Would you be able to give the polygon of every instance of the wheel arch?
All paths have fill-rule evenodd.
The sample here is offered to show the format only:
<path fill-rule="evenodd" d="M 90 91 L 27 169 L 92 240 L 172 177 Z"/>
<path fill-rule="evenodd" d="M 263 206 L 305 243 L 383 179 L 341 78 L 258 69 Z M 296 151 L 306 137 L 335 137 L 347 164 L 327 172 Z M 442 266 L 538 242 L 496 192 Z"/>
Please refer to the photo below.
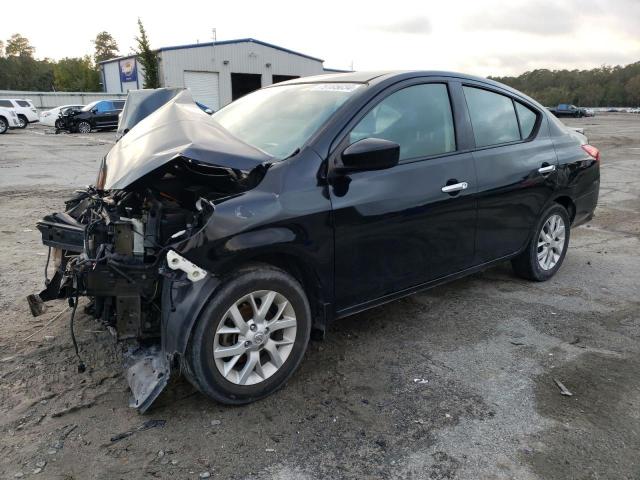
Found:
<path fill-rule="evenodd" d="M 572 224 L 574 220 L 576 215 L 576 206 L 573 200 L 568 195 L 562 195 L 554 198 L 554 203 L 560 204 L 562 206 L 567 210 L 571 222 Z"/>

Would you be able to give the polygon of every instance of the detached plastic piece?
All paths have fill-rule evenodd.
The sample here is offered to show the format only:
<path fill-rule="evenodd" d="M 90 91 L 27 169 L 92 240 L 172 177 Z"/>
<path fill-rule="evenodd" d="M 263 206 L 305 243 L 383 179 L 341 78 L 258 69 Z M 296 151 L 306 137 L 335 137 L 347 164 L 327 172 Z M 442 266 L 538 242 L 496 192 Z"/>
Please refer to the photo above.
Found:
<path fill-rule="evenodd" d="M 170 367 L 168 359 L 158 347 L 155 346 L 150 348 L 140 348 L 128 357 L 125 365 L 129 365 L 126 371 L 127 380 L 132 393 L 132 397 L 129 404 L 131 408 L 136 408 L 140 413 L 144 413 L 151 405 L 164 389 L 168 382 L 170 375 Z"/>
<path fill-rule="evenodd" d="M 207 272 L 203 269 L 197 266 L 174 251 L 173 250 L 169 250 L 166 257 L 168 265 L 172 270 L 180 270 L 186 273 L 188 278 L 193 282 L 196 282 L 203 279 L 207 276 Z"/>

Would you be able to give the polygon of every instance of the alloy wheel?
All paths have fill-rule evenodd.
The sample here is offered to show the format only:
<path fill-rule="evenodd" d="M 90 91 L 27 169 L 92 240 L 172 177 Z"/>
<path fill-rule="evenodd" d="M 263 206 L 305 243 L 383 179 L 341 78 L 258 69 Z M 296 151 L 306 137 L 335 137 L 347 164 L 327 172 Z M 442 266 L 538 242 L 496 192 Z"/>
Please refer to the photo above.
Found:
<path fill-rule="evenodd" d="M 90 133 L 91 129 L 91 127 L 89 123 L 87 122 L 81 122 L 78 126 L 78 132 L 84 134 Z"/>
<path fill-rule="evenodd" d="M 262 382 L 277 372 L 283 365 L 291 353 L 296 338 L 297 326 L 296 314 L 291 304 L 283 294 L 269 290 L 260 290 L 247 294 L 236 301 L 227 311 L 217 327 L 214 338 L 213 353 L 216 367 L 225 379 L 237 385 L 252 385 Z"/>
<path fill-rule="evenodd" d="M 0 118 L 0 134 L 4 134 L 8 129 L 8 123 L 2 118 Z"/>
<path fill-rule="evenodd" d="M 564 221 L 560 215 L 554 214 L 547 219 L 542 228 L 539 234 L 537 248 L 537 257 L 539 265 L 543 270 L 550 270 L 554 268 L 558 262 L 561 256 L 565 246 L 565 225 Z"/>
<path fill-rule="evenodd" d="M 23 116 L 19 116 L 18 119 L 19 124 L 19 128 L 25 128 L 26 126 L 26 121 L 24 117 Z"/>

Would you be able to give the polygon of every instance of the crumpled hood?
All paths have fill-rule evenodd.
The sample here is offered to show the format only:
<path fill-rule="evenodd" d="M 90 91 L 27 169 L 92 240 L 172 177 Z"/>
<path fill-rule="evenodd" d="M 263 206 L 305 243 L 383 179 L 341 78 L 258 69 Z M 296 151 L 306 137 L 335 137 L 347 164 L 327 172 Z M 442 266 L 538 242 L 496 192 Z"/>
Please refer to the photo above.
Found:
<path fill-rule="evenodd" d="M 211 165 L 231 168 L 247 172 L 259 165 L 269 162 L 273 158 L 266 153 L 241 141 L 233 136 L 195 105 L 189 92 L 185 90 L 134 126 L 129 132 L 116 143 L 106 156 L 103 190 L 122 189 L 151 172 L 179 157 L 183 157 L 199 162 Z"/>

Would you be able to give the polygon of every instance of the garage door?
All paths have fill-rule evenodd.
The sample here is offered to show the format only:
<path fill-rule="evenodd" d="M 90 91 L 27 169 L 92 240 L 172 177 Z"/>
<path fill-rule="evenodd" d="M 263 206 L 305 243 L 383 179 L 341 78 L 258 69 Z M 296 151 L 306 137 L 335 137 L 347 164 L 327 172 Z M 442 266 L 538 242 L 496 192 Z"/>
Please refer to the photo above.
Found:
<path fill-rule="evenodd" d="M 219 108 L 219 78 L 217 72 L 208 72 L 184 71 L 184 86 L 190 90 L 193 99 L 217 111 Z"/>

